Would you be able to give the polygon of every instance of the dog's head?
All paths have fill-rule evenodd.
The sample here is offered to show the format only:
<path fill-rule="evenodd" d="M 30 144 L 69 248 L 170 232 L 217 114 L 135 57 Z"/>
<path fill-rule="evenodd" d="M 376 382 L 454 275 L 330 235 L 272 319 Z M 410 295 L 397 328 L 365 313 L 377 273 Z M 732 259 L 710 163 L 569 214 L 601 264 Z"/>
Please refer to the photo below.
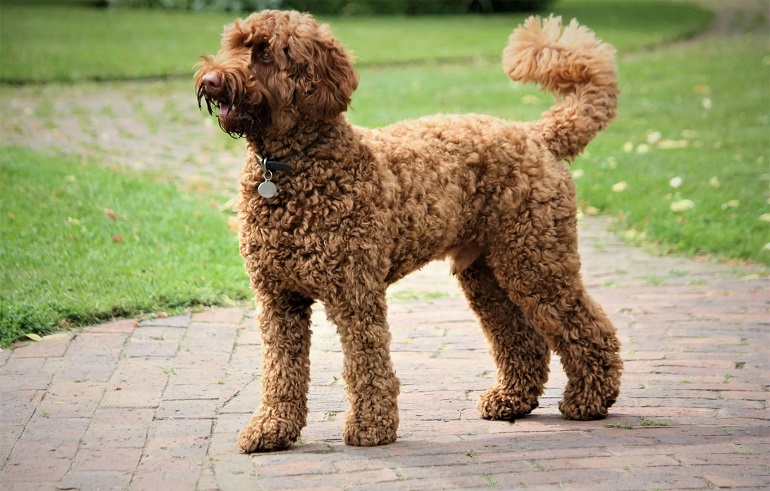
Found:
<path fill-rule="evenodd" d="M 210 114 L 218 107 L 218 118 L 221 129 L 233 136 L 260 134 L 282 135 L 304 119 L 319 121 L 331 120 L 347 109 L 359 79 L 352 65 L 352 57 L 333 36 L 327 25 L 319 25 L 310 15 L 284 11 L 262 11 L 226 27 L 223 35 L 221 49 L 215 57 L 204 56 L 195 75 L 195 81 L 199 107 L 204 101 Z"/>

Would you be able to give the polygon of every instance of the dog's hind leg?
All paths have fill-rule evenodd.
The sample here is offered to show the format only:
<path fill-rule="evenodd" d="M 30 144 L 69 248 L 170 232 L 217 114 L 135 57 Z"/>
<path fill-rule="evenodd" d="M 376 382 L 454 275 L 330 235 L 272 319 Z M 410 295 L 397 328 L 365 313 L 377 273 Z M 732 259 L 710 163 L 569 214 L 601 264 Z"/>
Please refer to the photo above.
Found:
<path fill-rule="evenodd" d="M 258 296 L 259 320 L 263 344 L 261 405 L 254 414 L 249 424 L 241 430 L 238 441 L 238 449 L 244 453 L 283 449 L 295 442 L 306 423 L 307 413 L 307 394 L 310 380 L 309 367 L 309 357 L 311 332 L 310 323 L 312 300 L 295 293 L 280 293 L 275 295 Z"/>
<path fill-rule="evenodd" d="M 497 384 L 480 396 L 477 409 L 483 418 L 512 421 L 529 413 L 538 406 L 538 398 L 542 393 L 548 377 L 550 350 L 543 335 L 526 320 L 518 306 L 513 303 L 494 277 L 483 255 L 469 267 L 460 272 L 457 276 L 471 307 L 477 315 L 497 366 Z"/>
<path fill-rule="evenodd" d="M 346 445 L 373 446 L 391 443 L 396 440 L 399 421 L 397 399 L 400 390 L 399 383 L 392 366 L 389 350 L 391 338 L 386 319 L 387 308 L 385 298 L 385 286 L 379 287 L 359 283 L 357 288 L 353 287 L 344 289 L 344 293 L 339 292 L 325 300 L 327 316 L 337 326 L 343 350 L 343 373 L 348 401 L 350 405 L 346 418 L 343 435 Z"/>
<path fill-rule="evenodd" d="M 523 234 L 510 238 L 510 243 L 490 252 L 489 261 L 497 279 L 508 292 L 513 302 L 520 306 L 525 317 L 548 338 L 549 344 L 560 357 L 569 381 L 559 408 L 567 419 L 586 420 L 603 418 L 618 396 L 623 363 L 619 355 L 620 346 L 615 329 L 608 317 L 586 292 L 580 276 L 580 261 L 577 250 L 574 227 L 534 230 L 523 225 L 517 228 Z"/>

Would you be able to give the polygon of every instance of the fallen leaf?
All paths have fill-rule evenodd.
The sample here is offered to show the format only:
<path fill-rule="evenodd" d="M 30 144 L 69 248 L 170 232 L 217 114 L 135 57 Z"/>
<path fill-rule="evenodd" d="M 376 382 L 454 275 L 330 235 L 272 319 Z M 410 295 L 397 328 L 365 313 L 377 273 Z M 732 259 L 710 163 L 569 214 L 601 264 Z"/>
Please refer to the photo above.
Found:
<path fill-rule="evenodd" d="M 710 98 L 708 97 L 704 97 L 702 100 L 702 105 L 704 109 L 708 110 L 712 108 L 712 102 Z"/>
<path fill-rule="evenodd" d="M 43 341 L 43 338 L 40 336 L 34 333 L 25 333 L 25 336 L 30 339 L 34 341 L 39 342 Z"/>
<path fill-rule="evenodd" d="M 763 213 L 765 214 L 761 214 L 759 217 L 760 220 L 766 222 L 770 222 L 770 213 Z"/>
<path fill-rule="evenodd" d="M 157 318 L 167 318 L 168 316 L 169 315 L 165 312 L 159 312 L 157 313 L 156 314 Z"/>
<path fill-rule="evenodd" d="M 670 207 L 671 211 L 676 212 L 681 212 L 693 209 L 695 205 L 694 201 L 687 199 L 683 199 L 671 203 Z"/>
<path fill-rule="evenodd" d="M 80 220 L 72 217 L 68 217 L 67 219 L 68 223 L 74 224 L 76 225 L 81 223 Z"/>
<path fill-rule="evenodd" d="M 637 146 L 635 150 L 637 154 L 644 154 L 648 153 L 650 148 L 649 145 L 642 143 Z"/>
<path fill-rule="evenodd" d="M 716 188 L 720 187 L 721 184 L 719 179 L 717 178 L 719 177 L 714 176 L 709 179 L 709 185 L 712 187 Z"/>
<path fill-rule="evenodd" d="M 533 95 L 526 95 L 522 97 L 522 103 L 525 105 L 533 105 L 538 103 L 539 102 L 539 98 Z"/>
<path fill-rule="evenodd" d="M 578 179 L 584 176 L 584 171 L 581 169 L 577 169 L 573 171 L 572 172 L 572 178 L 574 179 Z"/>
<path fill-rule="evenodd" d="M 114 243 L 119 244 L 123 242 L 124 240 L 122 236 L 123 235 L 113 235 L 113 239 L 112 237 Z"/>
<path fill-rule="evenodd" d="M 731 200 L 727 202 L 722 204 L 721 207 L 724 210 L 731 208 L 736 208 L 740 205 L 740 201 L 738 200 Z"/>
<path fill-rule="evenodd" d="M 689 146 L 689 142 L 686 140 L 675 140 L 665 139 L 657 142 L 657 147 L 661 149 L 677 149 L 686 148 Z"/>
<path fill-rule="evenodd" d="M 108 208 L 105 208 L 104 210 L 104 214 L 107 219 L 113 220 L 113 221 L 117 219 L 117 217 L 116 213 L 112 210 Z"/>
<path fill-rule="evenodd" d="M 226 212 L 237 211 L 236 208 L 236 201 L 233 199 L 229 199 L 219 207 L 219 211 Z"/>
<path fill-rule="evenodd" d="M 16 217 L 14 213 L 10 212 L 8 212 L 8 216 L 11 221 L 12 219 L 12 221 L 16 219 Z"/>
<path fill-rule="evenodd" d="M 65 181 L 68 182 L 74 182 L 76 181 L 76 177 L 73 175 L 69 175 L 65 177 Z"/>
<path fill-rule="evenodd" d="M 593 216 L 600 214 L 598 208 L 590 206 L 584 209 L 584 212 L 586 215 Z"/>
<path fill-rule="evenodd" d="M 620 181 L 612 186 L 611 189 L 614 192 L 622 192 L 627 189 L 628 185 L 626 181 Z"/>
<path fill-rule="evenodd" d="M 626 153 L 630 153 L 633 151 L 634 147 L 633 143 L 629 141 L 623 145 L 623 151 Z"/>
<path fill-rule="evenodd" d="M 657 143 L 661 140 L 662 136 L 661 132 L 657 131 L 653 131 L 648 134 L 646 140 L 648 144 L 653 145 Z"/>

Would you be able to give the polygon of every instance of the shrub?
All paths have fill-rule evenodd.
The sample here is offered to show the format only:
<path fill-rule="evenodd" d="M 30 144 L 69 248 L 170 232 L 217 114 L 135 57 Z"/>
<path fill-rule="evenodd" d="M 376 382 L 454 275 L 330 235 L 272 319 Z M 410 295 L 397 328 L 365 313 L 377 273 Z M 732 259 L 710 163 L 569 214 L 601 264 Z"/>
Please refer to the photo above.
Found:
<path fill-rule="evenodd" d="M 281 0 L 102 0 L 104 5 L 112 7 L 153 8 L 176 9 L 198 11 L 206 10 L 242 12 L 281 8 L 285 1 Z"/>
<path fill-rule="evenodd" d="M 102 0 L 103 4 L 114 7 L 129 7 L 178 9 L 198 11 L 205 10 L 212 10 L 242 12 L 269 9 L 293 9 L 320 15 L 422 15 L 480 13 L 491 13 L 544 10 L 552 5 L 555 0 L 374 0 Z"/>

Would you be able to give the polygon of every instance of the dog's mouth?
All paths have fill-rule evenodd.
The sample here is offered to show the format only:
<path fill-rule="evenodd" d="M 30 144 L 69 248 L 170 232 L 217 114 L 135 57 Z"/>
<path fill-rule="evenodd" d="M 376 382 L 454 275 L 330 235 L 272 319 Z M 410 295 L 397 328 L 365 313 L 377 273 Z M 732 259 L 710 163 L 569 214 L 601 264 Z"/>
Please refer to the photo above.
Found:
<path fill-rule="evenodd" d="M 237 122 L 238 116 L 238 112 L 234 101 L 221 92 L 217 94 L 209 94 L 202 85 L 198 90 L 198 102 L 199 108 L 202 108 L 204 103 L 209 114 L 217 117 L 220 128 L 227 133 L 235 137 L 239 137 L 243 135 L 243 130 Z"/>
<path fill-rule="evenodd" d="M 221 95 L 215 95 L 207 93 L 204 87 L 201 86 L 198 90 L 198 105 L 200 109 L 205 101 L 206 108 L 209 114 L 217 116 L 220 120 L 227 117 L 230 114 L 234 112 L 235 105 L 233 101 Z"/>
<path fill-rule="evenodd" d="M 269 125 L 271 120 L 270 115 L 269 104 L 263 99 L 253 105 L 244 92 L 244 88 L 233 78 L 223 75 L 217 83 L 204 83 L 200 78 L 197 90 L 197 99 L 199 108 L 203 108 L 204 103 L 209 114 L 216 116 L 221 129 L 234 138 L 239 138 L 256 131 Z"/>
<path fill-rule="evenodd" d="M 216 116 L 218 121 L 219 127 L 226 133 L 235 138 L 240 138 L 252 132 L 259 127 L 263 127 L 270 122 L 269 111 L 266 104 L 261 104 L 254 108 L 249 109 L 248 105 L 239 103 L 220 94 L 213 96 L 205 93 L 205 90 L 199 90 L 199 96 L 198 101 L 199 105 L 202 109 L 204 101 L 209 114 Z"/>
<path fill-rule="evenodd" d="M 222 101 L 218 101 L 217 105 L 218 111 L 218 118 L 227 118 L 231 111 L 234 107 L 228 102 Z"/>
<path fill-rule="evenodd" d="M 221 121 L 227 118 L 231 113 L 234 114 L 236 113 L 236 108 L 233 102 L 225 100 L 219 100 L 206 98 L 206 103 L 209 114 L 216 116 Z"/>

